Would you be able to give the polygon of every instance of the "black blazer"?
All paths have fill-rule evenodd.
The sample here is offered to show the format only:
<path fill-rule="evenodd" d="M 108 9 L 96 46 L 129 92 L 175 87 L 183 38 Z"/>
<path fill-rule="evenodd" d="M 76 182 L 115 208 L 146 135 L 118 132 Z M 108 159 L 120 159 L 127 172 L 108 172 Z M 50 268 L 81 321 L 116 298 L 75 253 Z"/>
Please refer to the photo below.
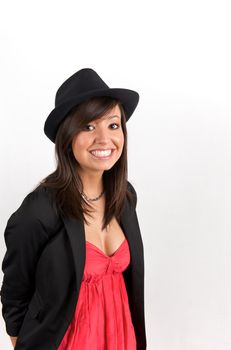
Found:
<path fill-rule="evenodd" d="M 56 213 L 47 190 L 40 187 L 27 194 L 19 207 L 8 219 L 4 234 L 5 241 L 7 249 L 2 262 L 3 280 L 0 293 L 2 306 L 2 313 L 6 326 L 6 332 L 12 336 L 19 336 L 14 350 L 53 350 L 57 349 L 73 317 L 82 280 L 85 262 L 85 235 L 83 222 L 75 219 L 68 219 Z M 123 273 L 128 296 L 131 314 L 137 341 L 137 350 L 146 350 L 146 340 L 144 306 L 144 250 L 136 210 L 137 195 L 133 186 L 127 181 L 128 187 L 135 197 L 135 206 L 131 205 L 127 199 L 121 217 L 120 224 L 129 244 L 131 258 L 130 265 Z"/>

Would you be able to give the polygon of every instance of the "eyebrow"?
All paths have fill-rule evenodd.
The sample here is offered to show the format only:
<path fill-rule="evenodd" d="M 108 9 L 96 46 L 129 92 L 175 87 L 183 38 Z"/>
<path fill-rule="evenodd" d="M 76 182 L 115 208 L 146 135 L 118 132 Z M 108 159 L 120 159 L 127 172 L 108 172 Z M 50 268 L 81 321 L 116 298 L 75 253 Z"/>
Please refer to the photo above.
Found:
<path fill-rule="evenodd" d="M 121 119 L 120 118 L 118 115 L 111 115 L 113 116 L 109 116 L 108 119 L 117 118 Z"/>
<path fill-rule="evenodd" d="M 120 121 L 121 119 L 122 118 L 117 115 L 110 115 L 112 116 L 98 118 L 95 120 L 99 119 L 98 120 L 102 119 L 106 120 L 104 119 L 109 120 L 114 118 L 118 118 Z"/>

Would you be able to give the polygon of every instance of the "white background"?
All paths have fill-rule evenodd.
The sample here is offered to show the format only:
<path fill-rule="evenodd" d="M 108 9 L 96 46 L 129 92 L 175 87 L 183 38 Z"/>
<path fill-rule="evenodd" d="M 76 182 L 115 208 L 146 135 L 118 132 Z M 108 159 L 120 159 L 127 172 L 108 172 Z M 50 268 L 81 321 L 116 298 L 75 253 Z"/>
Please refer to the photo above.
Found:
<path fill-rule="evenodd" d="M 20 204 L 27 193 L 43 178 L 54 170 L 54 145 L 43 133 L 44 121 L 54 106 L 54 98 L 57 89 L 65 79 L 81 68 L 93 68 L 110 87 L 124 87 L 139 91 L 140 101 L 128 124 L 129 179 L 136 189 L 138 197 L 137 211 L 144 244 L 145 258 L 145 303 L 148 350 L 231 350 L 231 239 L 230 235 L 231 189 L 231 136 L 231 20 L 230 1 L 178 1 L 63 1 L 6 1 L 1 7 L 0 32 L 1 47 L 0 82 L 1 95 L 0 108 L 0 159 L 1 163 L 0 230 L 1 260 L 5 252 L 3 233 L 8 217 Z M 1 348 L 12 349 L 2 318 L 0 324 L 0 338 Z"/>

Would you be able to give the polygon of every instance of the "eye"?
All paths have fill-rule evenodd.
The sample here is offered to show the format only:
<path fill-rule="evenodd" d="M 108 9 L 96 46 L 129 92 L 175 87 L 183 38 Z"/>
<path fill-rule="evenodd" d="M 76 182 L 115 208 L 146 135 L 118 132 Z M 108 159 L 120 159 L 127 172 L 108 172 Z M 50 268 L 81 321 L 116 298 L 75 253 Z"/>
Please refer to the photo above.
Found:
<path fill-rule="evenodd" d="M 88 128 L 92 126 L 93 125 L 89 124 L 85 126 L 84 129 L 90 130 Z"/>
<path fill-rule="evenodd" d="M 120 125 L 116 123 L 113 123 L 109 125 L 117 125 L 117 129 L 116 127 L 117 130 L 120 126 Z M 114 128 L 113 127 L 113 129 L 114 129 Z"/>
<path fill-rule="evenodd" d="M 87 124 L 84 128 L 84 130 L 89 130 L 92 131 L 88 128 L 93 127 L 95 127 L 91 124 Z M 119 128 L 120 126 L 120 125 L 116 123 L 112 123 L 111 125 L 110 123 L 110 126 L 114 125 L 118 126 L 116 128 L 114 127 L 111 129 L 115 129 L 115 130 Z"/>

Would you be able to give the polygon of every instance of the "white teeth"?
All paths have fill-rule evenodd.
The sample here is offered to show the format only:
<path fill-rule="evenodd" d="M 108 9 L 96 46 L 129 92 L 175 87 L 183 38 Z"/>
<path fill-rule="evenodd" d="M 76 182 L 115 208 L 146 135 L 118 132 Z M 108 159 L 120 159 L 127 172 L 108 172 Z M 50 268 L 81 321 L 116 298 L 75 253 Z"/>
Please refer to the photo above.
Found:
<path fill-rule="evenodd" d="M 91 153 L 95 155 L 96 156 L 109 156 L 111 154 L 112 150 L 107 150 L 103 151 L 92 151 Z"/>

